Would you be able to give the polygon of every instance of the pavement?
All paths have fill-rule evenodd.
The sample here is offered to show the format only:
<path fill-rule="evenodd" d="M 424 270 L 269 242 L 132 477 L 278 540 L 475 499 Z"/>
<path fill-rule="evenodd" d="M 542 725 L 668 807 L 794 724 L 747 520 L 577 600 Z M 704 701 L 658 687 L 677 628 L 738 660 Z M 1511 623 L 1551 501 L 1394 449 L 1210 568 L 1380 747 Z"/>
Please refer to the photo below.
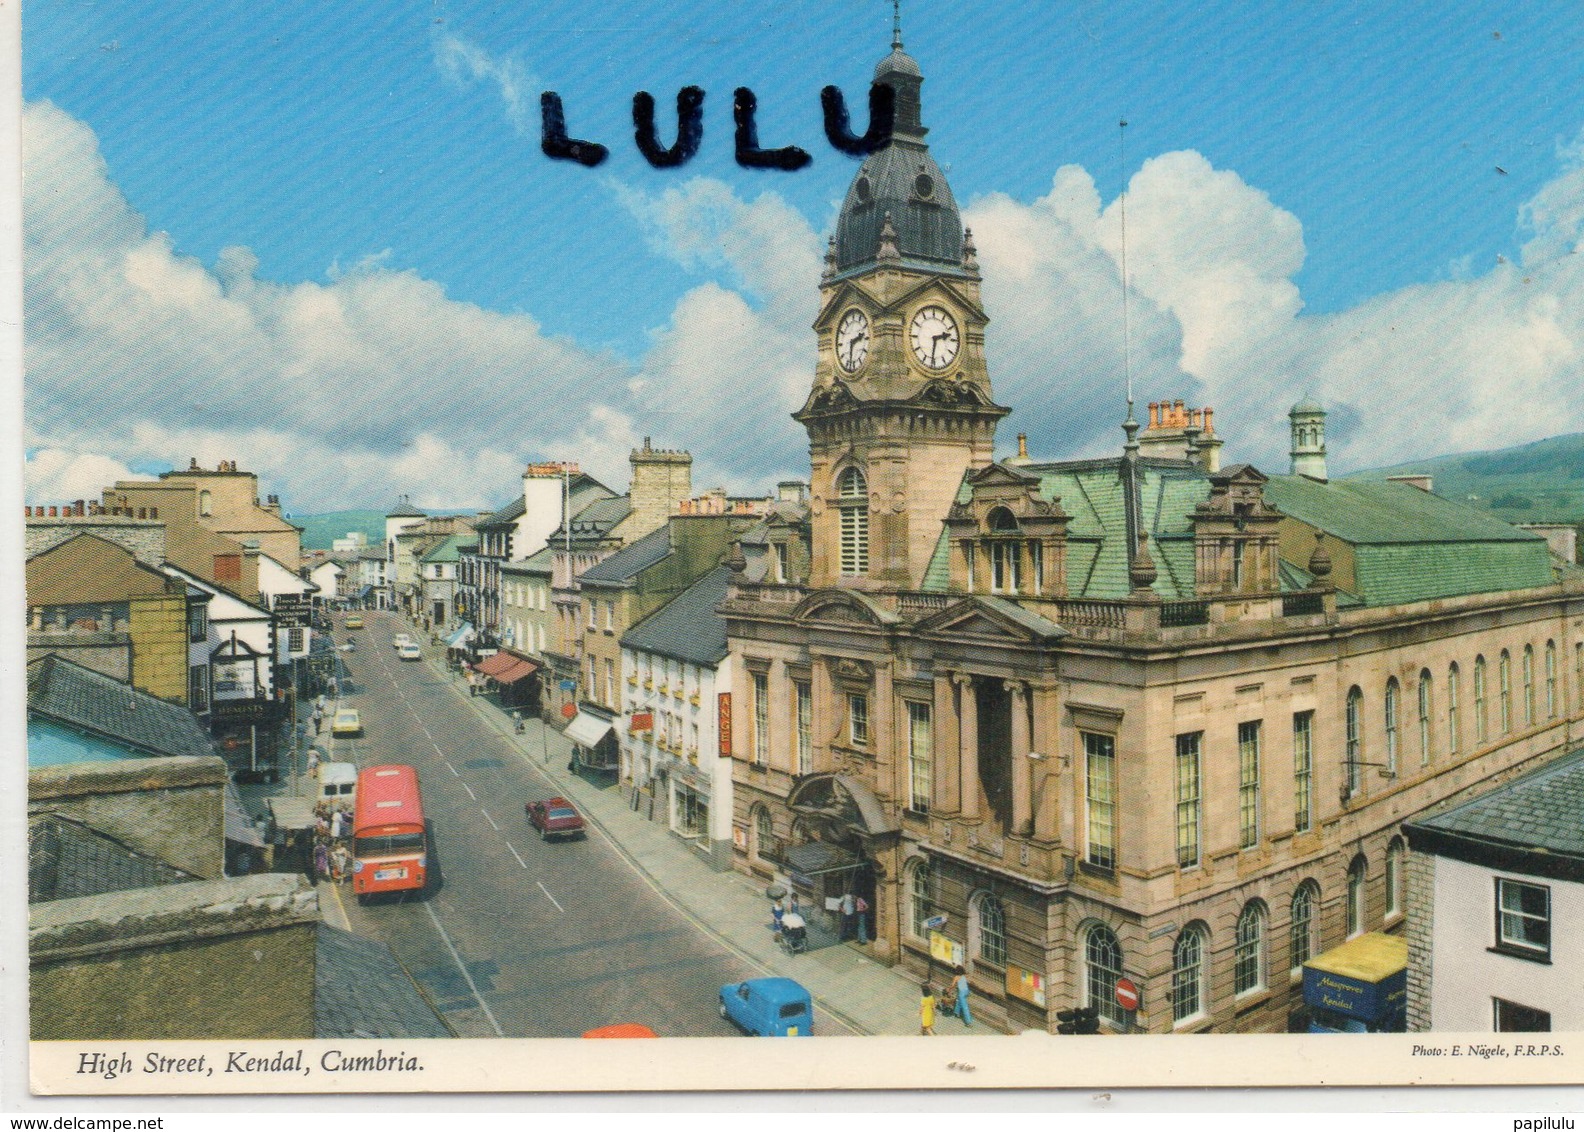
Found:
<path fill-rule="evenodd" d="M 457 695 L 470 703 L 481 722 L 517 747 L 583 814 L 651 885 L 715 942 L 766 974 L 791 977 L 807 988 L 818 1007 L 852 1033 L 872 1035 L 917 1035 L 919 1030 L 919 977 L 868 958 L 855 944 L 840 944 L 795 955 L 788 955 L 774 939 L 763 882 L 735 872 L 715 872 L 699 854 L 661 823 L 649 820 L 632 810 L 619 786 L 603 787 L 567 770 L 573 744 L 559 730 L 535 718 L 526 718 L 522 734 L 494 694 L 469 696 L 465 684 L 447 680 Z M 996 1032 L 982 1023 L 969 1029 L 954 1017 L 937 1016 L 936 1034 L 948 1036 L 992 1034 Z M 444 661 L 427 648 L 425 662 L 447 677 Z M 946 982 L 944 972 L 937 972 L 936 984 Z"/>

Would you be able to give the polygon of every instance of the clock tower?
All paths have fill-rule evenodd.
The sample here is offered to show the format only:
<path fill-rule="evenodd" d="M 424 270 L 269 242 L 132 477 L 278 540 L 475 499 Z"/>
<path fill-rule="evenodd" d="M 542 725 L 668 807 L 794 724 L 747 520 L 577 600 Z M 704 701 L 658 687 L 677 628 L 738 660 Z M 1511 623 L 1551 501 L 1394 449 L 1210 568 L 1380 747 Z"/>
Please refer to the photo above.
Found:
<path fill-rule="evenodd" d="M 895 124 L 891 142 L 864 160 L 847 193 L 825 260 L 816 330 L 818 354 L 812 393 L 795 416 L 810 436 L 813 557 L 810 584 L 880 590 L 919 588 L 964 473 L 991 463 L 996 422 L 1011 410 L 994 404 L 984 354 L 985 313 L 980 303 L 980 278 L 971 232 L 964 231 L 950 188 L 924 141 L 920 95 L 923 78 L 917 63 L 903 51 L 899 29 L 891 53 L 876 67 L 875 78 L 895 91 Z"/>

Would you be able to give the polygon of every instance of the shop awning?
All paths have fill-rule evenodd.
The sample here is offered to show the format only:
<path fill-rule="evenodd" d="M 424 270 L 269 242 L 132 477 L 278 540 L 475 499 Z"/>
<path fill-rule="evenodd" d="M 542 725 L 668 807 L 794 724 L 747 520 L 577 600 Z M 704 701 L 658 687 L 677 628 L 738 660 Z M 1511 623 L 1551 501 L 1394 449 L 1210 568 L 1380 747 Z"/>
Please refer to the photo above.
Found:
<path fill-rule="evenodd" d="M 446 638 L 445 643 L 448 648 L 458 647 L 472 640 L 474 633 L 474 628 L 470 623 L 464 622 Z"/>
<path fill-rule="evenodd" d="M 860 861 L 854 854 L 840 847 L 821 842 L 808 842 L 789 847 L 782 858 L 790 871 L 809 877 L 849 870 L 858 867 Z"/>
<path fill-rule="evenodd" d="M 613 721 L 580 711 L 567 726 L 564 734 L 575 743 L 588 747 L 596 746 L 613 728 Z"/>
<path fill-rule="evenodd" d="M 499 651 L 484 659 L 473 666 L 475 671 L 493 678 L 503 684 L 513 683 L 536 671 L 538 666 L 532 662 L 505 651 Z"/>

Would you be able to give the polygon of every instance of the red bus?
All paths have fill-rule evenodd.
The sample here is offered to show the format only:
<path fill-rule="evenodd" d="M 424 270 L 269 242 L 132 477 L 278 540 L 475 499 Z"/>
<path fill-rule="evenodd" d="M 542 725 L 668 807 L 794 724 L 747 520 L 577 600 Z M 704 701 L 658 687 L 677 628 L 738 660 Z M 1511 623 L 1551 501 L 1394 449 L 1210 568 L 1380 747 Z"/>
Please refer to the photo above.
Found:
<path fill-rule="evenodd" d="M 426 882 L 427 838 L 417 772 L 413 767 L 404 765 L 382 765 L 363 769 L 358 776 L 353 828 L 353 889 L 360 901 L 374 893 L 423 888 Z"/>

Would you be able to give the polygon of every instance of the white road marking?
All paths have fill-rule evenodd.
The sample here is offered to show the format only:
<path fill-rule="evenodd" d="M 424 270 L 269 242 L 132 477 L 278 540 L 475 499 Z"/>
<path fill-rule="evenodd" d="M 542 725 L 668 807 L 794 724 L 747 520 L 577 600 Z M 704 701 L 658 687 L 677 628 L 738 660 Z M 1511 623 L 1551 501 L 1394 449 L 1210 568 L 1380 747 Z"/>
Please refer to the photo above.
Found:
<path fill-rule="evenodd" d="M 565 910 L 554 897 L 545 887 L 542 882 L 535 882 L 541 890 L 556 908 L 560 912 L 565 914 Z"/>
<path fill-rule="evenodd" d="M 487 812 L 481 808 L 481 812 L 493 829 L 498 832 L 500 828 L 494 821 Z"/>
<path fill-rule="evenodd" d="M 462 784 L 469 794 L 474 801 L 477 801 L 477 797 L 468 784 L 464 780 Z"/>
<path fill-rule="evenodd" d="M 524 869 L 528 868 L 527 864 L 508 840 L 507 844 L 508 848 Z"/>
<path fill-rule="evenodd" d="M 443 760 L 448 770 L 455 776 L 460 777 L 459 773 L 452 764 L 450 764 L 448 760 Z"/>
<path fill-rule="evenodd" d="M 443 927 L 430 902 L 425 902 L 423 906 L 441 937 L 479 1005 L 498 1037 L 504 1037 L 504 1033 L 495 1017 L 483 999 L 470 973 L 460 957 L 450 937 Z"/>
<path fill-rule="evenodd" d="M 437 744 L 432 743 L 437 754 L 444 760 L 445 758 L 443 750 L 440 749 Z M 450 765 L 447 760 L 447 765 Z M 454 769 L 452 773 L 455 773 Z"/>

